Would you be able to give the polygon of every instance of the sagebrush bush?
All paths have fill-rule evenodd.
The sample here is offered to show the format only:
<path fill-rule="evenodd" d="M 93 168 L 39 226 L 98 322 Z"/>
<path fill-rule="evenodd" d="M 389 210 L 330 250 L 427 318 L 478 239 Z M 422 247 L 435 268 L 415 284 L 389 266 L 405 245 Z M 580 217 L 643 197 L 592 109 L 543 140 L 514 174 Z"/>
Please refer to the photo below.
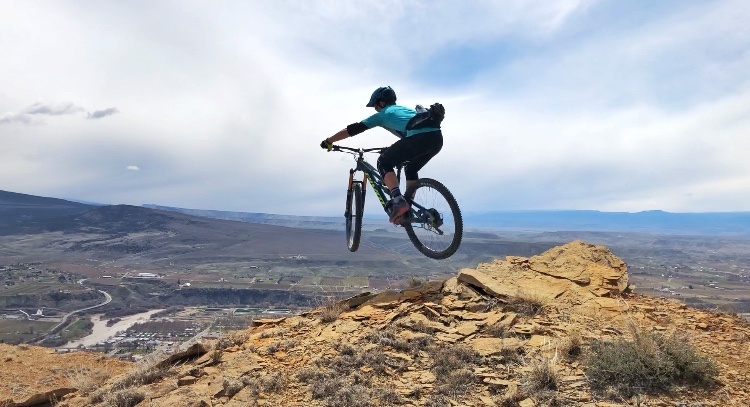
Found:
<path fill-rule="evenodd" d="M 637 394 L 664 391 L 679 383 L 709 384 L 714 382 L 718 371 L 714 362 L 707 357 L 698 353 L 684 334 L 674 334 L 665 336 L 657 332 L 652 333 L 636 330 L 631 341 L 621 338 L 613 340 L 593 340 L 584 359 L 584 365 L 589 382 L 593 390 L 611 397 L 630 397 Z"/>
<path fill-rule="evenodd" d="M 75 367 L 66 372 L 66 376 L 69 384 L 85 395 L 90 393 L 95 390 L 110 378 L 110 373 L 103 369 L 92 368 L 80 366 L 79 367 Z"/>
<path fill-rule="evenodd" d="M 146 398 L 145 393 L 138 389 L 128 388 L 115 391 L 106 395 L 102 402 L 102 406 L 107 407 L 134 407 Z"/>
<path fill-rule="evenodd" d="M 453 397 L 462 395 L 469 391 L 477 379 L 473 371 L 474 365 L 480 361 L 480 356 L 474 349 L 465 345 L 454 345 L 445 347 L 435 347 L 431 348 L 432 357 L 434 361 L 432 368 L 436 378 L 436 393 L 444 395 L 448 395 Z"/>
<path fill-rule="evenodd" d="M 336 321 L 339 317 L 349 306 L 342 302 L 336 301 L 330 301 L 321 307 L 320 316 L 322 323 L 330 323 Z"/>
<path fill-rule="evenodd" d="M 147 360 L 135 366 L 135 368 L 117 379 L 112 383 L 105 387 L 101 387 L 92 392 L 89 398 L 90 402 L 95 403 L 101 403 L 107 400 L 111 400 L 114 395 L 122 393 L 119 397 L 124 400 L 128 400 L 135 399 L 139 391 L 133 388 L 139 387 L 153 383 L 173 373 L 173 370 L 168 366 L 163 366 L 156 362 L 153 360 Z M 116 400 L 115 404 L 110 403 L 109 405 L 118 406 L 127 404 L 119 404 L 120 402 Z"/>
<path fill-rule="evenodd" d="M 504 307 L 504 311 L 512 311 L 525 316 L 534 316 L 543 312 L 549 301 L 546 298 L 534 293 L 527 293 L 523 292 L 512 298 Z"/>
<path fill-rule="evenodd" d="M 576 331 L 569 332 L 568 336 L 562 340 L 560 349 L 563 355 L 567 358 L 571 360 L 578 358 L 581 354 L 583 350 L 583 344 L 584 346 L 583 338 L 580 332 L 576 330 Z"/>
<path fill-rule="evenodd" d="M 213 365 L 220 363 L 223 357 L 223 348 L 217 348 L 213 350 L 212 349 L 210 356 L 212 366 Z"/>
<path fill-rule="evenodd" d="M 525 376 L 523 380 L 523 389 L 525 394 L 530 395 L 534 395 L 545 392 L 557 390 L 559 385 L 560 375 L 554 359 L 544 358 L 530 362 L 530 370 Z"/>

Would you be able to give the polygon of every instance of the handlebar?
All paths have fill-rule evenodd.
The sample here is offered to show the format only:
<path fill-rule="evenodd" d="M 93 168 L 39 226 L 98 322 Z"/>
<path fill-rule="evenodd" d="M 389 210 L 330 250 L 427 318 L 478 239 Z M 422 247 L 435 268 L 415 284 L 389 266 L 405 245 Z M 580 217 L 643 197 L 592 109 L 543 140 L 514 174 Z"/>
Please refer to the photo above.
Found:
<path fill-rule="evenodd" d="M 388 147 L 369 148 L 365 149 L 359 148 L 352 148 L 343 146 L 333 145 L 332 150 L 335 151 L 347 151 L 356 153 L 381 152 L 387 148 Z"/>

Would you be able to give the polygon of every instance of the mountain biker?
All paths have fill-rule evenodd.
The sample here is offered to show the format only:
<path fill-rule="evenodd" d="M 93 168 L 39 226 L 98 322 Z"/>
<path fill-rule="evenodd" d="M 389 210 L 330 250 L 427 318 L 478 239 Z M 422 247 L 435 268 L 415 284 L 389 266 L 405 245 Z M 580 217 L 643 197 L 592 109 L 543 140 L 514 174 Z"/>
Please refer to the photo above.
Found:
<path fill-rule="evenodd" d="M 410 207 L 400 190 L 394 167 L 405 164 L 404 170 L 407 190 L 418 180 L 418 171 L 433 157 L 440 151 L 443 145 L 443 138 L 440 126 L 444 112 L 442 105 L 434 104 L 429 115 L 421 106 L 416 106 L 419 111 L 396 104 L 396 92 L 389 86 L 376 88 L 365 107 L 373 107 L 377 113 L 361 121 L 350 125 L 322 141 L 320 146 L 330 151 L 335 142 L 354 136 L 374 127 L 382 127 L 397 136 L 399 140 L 381 152 L 376 166 L 392 196 L 386 206 L 390 222 L 397 224 L 400 217 L 409 211 Z"/>

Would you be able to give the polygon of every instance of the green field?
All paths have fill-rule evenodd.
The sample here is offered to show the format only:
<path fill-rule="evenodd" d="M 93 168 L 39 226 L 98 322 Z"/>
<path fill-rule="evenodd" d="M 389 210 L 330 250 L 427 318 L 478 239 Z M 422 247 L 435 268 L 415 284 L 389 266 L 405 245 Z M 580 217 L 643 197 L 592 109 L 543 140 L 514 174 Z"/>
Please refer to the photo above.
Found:
<path fill-rule="evenodd" d="M 52 322 L 46 322 L 22 319 L 0 319 L 0 341 L 13 344 L 22 343 L 37 337 L 53 328 L 58 323 Z"/>
<path fill-rule="evenodd" d="M 82 285 L 70 283 L 63 283 L 48 281 L 38 282 L 40 281 L 33 281 L 29 282 L 23 282 L 17 283 L 11 286 L 3 286 L 0 290 L 0 296 L 30 295 L 41 294 L 52 291 L 66 290 L 75 293 L 84 291 L 85 289 Z"/>

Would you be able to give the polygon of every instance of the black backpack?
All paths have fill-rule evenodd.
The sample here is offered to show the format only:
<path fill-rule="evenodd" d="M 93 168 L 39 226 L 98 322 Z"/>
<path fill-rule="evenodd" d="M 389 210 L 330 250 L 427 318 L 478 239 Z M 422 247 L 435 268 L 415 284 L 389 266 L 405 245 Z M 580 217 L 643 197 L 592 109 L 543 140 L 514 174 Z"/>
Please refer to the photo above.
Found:
<path fill-rule="evenodd" d="M 418 113 L 407 123 L 406 130 L 410 130 L 430 127 L 439 129 L 442 122 L 445 116 L 445 109 L 443 105 L 439 103 L 435 103 L 431 105 L 429 109 L 424 109 L 422 106 L 418 105 L 416 109 Z"/>

